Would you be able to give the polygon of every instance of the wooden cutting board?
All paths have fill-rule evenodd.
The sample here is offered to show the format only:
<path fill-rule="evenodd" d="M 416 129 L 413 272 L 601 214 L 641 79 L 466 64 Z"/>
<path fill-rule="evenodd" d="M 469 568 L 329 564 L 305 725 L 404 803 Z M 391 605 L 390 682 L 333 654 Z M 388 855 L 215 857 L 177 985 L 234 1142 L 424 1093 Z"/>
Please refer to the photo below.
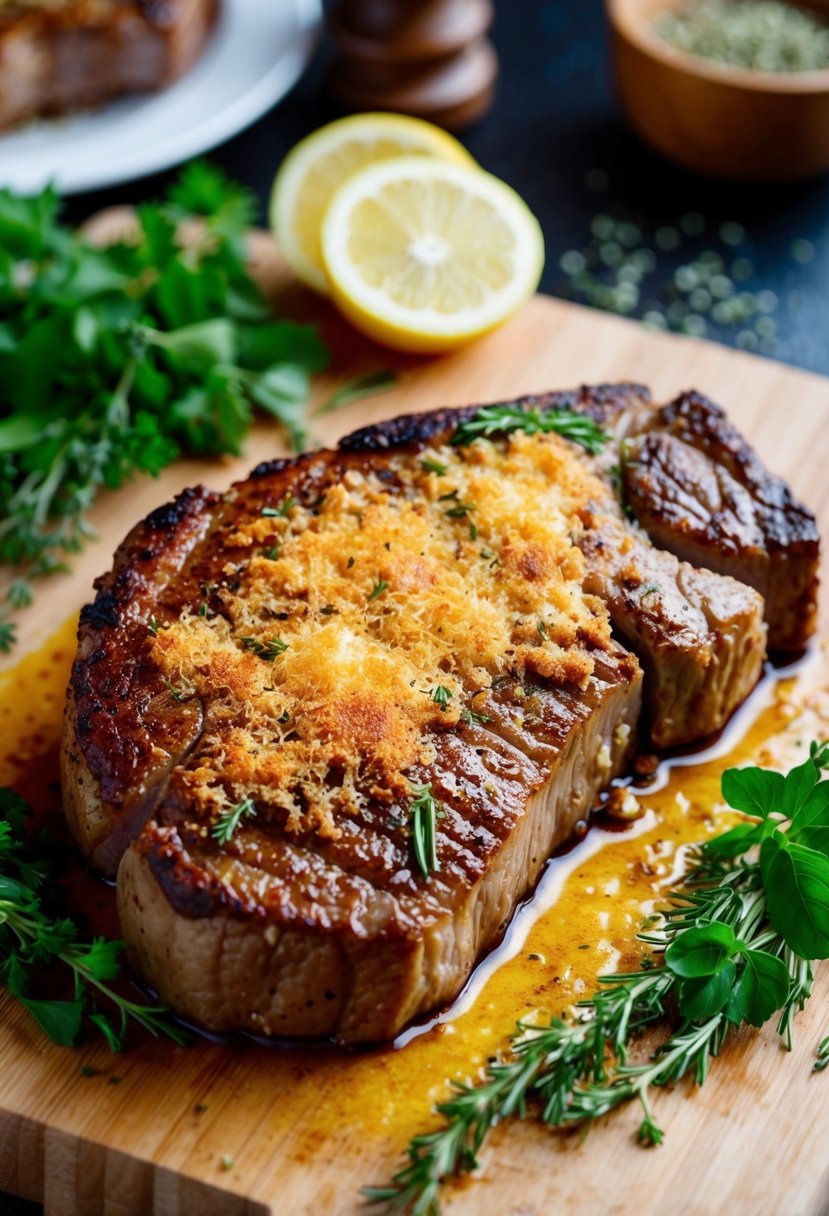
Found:
<path fill-rule="evenodd" d="M 50 1045 L 13 1002 L 0 1001 L 0 1189 L 44 1201 L 48 1216 L 312 1216 L 359 1212 L 359 1186 L 388 1179 L 412 1130 L 395 1123 L 393 1080 L 382 1090 L 388 1057 L 295 1054 L 248 1044 L 224 1046 L 201 1041 L 186 1049 L 147 1040 L 115 1060 L 97 1043 L 75 1052 Z M 815 1044 L 829 1029 L 829 967 L 821 969 L 811 1005 L 799 1019 L 793 1055 L 781 1053 L 772 1030 L 743 1035 L 728 1049 L 702 1089 L 661 1097 L 659 1113 L 669 1133 L 665 1146 L 645 1152 L 633 1143 L 636 1112 L 619 1112 L 582 1137 L 555 1135 L 533 1125 L 503 1125 L 491 1138 L 475 1181 L 446 1194 L 446 1211 L 484 1216 L 665 1216 L 706 1216 L 723 1211 L 739 1216 L 825 1216 L 829 1211 L 829 1074 L 810 1075 Z M 268 240 L 255 240 L 257 266 L 279 311 L 316 319 L 335 352 L 335 369 L 315 394 L 322 401 L 334 384 L 354 371 L 396 365 L 402 376 L 395 390 L 320 420 L 315 432 L 327 444 L 353 428 L 402 412 L 516 396 L 520 393 L 612 379 L 643 380 L 663 399 L 693 385 L 723 403 L 763 457 L 820 514 L 823 533 L 829 537 L 829 380 L 708 343 L 647 332 L 639 325 L 539 296 L 498 333 L 457 354 L 430 361 L 396 359 L 354 337 L 327 308 L 290 283 Z M 74 561 L 71 573 L 44 584 L 23 623 L 22 653 L 40 646 L 89 596 L 90 586 L 131 524 L 179 489 L 200 479 L 219 489 L 257 463 L 284 451 L 274 429 L 259 425 L 242 459 L 206 463 L 180 462 L 155 481 L 143 480 L 105 498 L 93 514 L 99 539 Z M 420 1130 L 443 1078 L 423 1073 Z M 364 1102 L 354 1096 L 371 1068 L 377 1074 Z M 360 1118 L 337 1116 L 358 1102 Z M 821 633 L 829 638 L 824 596 Z"/>

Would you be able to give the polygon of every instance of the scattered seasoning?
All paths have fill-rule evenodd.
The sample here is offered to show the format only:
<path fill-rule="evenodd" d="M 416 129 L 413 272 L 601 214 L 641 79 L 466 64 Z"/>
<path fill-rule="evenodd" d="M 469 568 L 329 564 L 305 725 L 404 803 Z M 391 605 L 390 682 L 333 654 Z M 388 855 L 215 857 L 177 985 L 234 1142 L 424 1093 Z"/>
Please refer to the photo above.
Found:
<path fill-rule="evenodd" d="M 221 813 L 211 828 L 211 836 L 219 843 L 223 845 L 229 843 L 240 823 L 243 817 L 252 817 L 256 812 L 256 807 L 250 797 L 246 797 L 228 811 Z"/>
<path fill-rule="evenodd" d="M 712 227 L 699 212 L 688 212 L 671 225 L 653 226 L 642 214 L 625 212 L 622 203 L 608 202 L 608 212 L 595 215 L 590 225 L 590 238 L 581 250 L 571 249 L 562 254 L 559 265 L 565 280 L 556 287 L 559 294 L 592 307 L 626 316 L 637 316 L 647 328 L 685 333 L 691 336 L 728 338 L 742 349 L 771 354 L 777 346 L 777 317 L 782 303 L 772 291 L 748 289 L 749 281 L 755 277 L 755 264 L 748 255 L 750 239 L 743 225 L 732 219 L 719 224 L 707 248 L 700 248 L 700 238 Z M 791 243 L 790 252 L 794 264 L 806 266 L 815 256 L 813 244 L 800 238 Z M 660 265 L 660 253 L 674 254 L 678 251 L 686 257 L 680 266 L 667 272 Z M 789 291 L 784 304 L 790 313 L 803 305 L 803 292 Z M 610 214 L 610 207 L 622 214 Z"/>
<path fill-rule="evenodd" d="M 176 702 L 182 703 L 185 700 L 187 695 L 184 690 L 179 689 L 174 683 L 165 677 L 162 677 L 162 683 Z"/>
<path fill-rule="evenodd" d="M 353 567 L 355 560 L 353 556 L 350 556 L 347 561 L 347 568 L 350 569 Z"/>
<path fill-rule="evenodd" d="M 243 647 L 269 663 L 289 649 L 288 643 L 278 637 L 269 639 L 263 642 L 251 636 L 240 638 Z"/>
<path fill-rule="evenodd" d="M 542 641 L 546 641 L 548 636 L 547 628 L 545 623 L 541 618 L 537 622 L 537 631 Z"/>
<path fill-rule="evenodd" d="M 203 600 L 199 607 L 198 614 L 201 617 L 208 617 L 208 604 Z"/>
<path fill-rule="evenodd" d="M 470 513 L 476 510 L 475 504 L 467 502 L 459 502 L 457 505 L 447 510 L 446 515 L 451 518 L 464 518 Z"/>
<path fill-rule="evenodd" d="M 118 1086 L 122 1080 L 121 1076 L 113 1075 L 108 1078 L 108 1084 L 114 1086 Z"/>
<path fill-rule="evenodd" d="M 785 73 L 822 70 L 829 67 L 829 22 L 816 13 L 779 0 L 690 0 L 677 10 L 663 12 L 653 24 L 653 29 L 662 39 L 701 59 L 754 72 Z"/>
<path fill-rule="evenodd" d="M 295 500 L 292 495 L 288 495 L 277 508 L 268 506 L 261 509 L 261 515 L 268 518 L 281 517 L 285 517 L 296 504 Z"/>
<path fill-rule="evenodd" d="M 447 472 L 447 467 L 433 458 L 423 458 L 421 461 L 421 466 L 424 471 L 431 472 L 439 476 L 444 476 Z"/>
<path fill-rule="evenodd" d="M 368 602 L 371 602 L 375 600 L 389 588 L 389 583 L 384 580 L 380 579 L 376 584 L 369 597 Z"/>

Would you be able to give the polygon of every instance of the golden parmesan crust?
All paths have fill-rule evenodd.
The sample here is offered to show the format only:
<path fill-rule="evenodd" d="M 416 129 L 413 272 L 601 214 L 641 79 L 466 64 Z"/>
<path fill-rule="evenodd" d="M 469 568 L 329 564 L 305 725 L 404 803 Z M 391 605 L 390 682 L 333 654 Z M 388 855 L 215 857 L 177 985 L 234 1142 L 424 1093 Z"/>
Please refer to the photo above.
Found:
<path fill-rule="evenodd" d="M 260 814 L 274 811 L 288 831 L 337 835 L 337 816 L 372 801 L 406 801 L 410 772 L 430 766 L 434 732 L 455 728 L 473 699 L 506 674 L 584 688 L 594 668 L 594 652 L 611 648 L 609 616 L 601 601 L 583 593 L 585 560 L 574 542 L 581 511 L 605 490 L 559 437 L 517 433 L 504 442 L 457 449 L 444 445 L 416 454 L 394 454 L 377 469 L 351 467 L 307 502 L 287 497 L 269 507 L 267 493 L 233 513 L 233 528 L 211 537 L 215 565 L 233 586 L 218 589 L 216 611 L 191 604 L 157 633 L 150 655 L 165 682 L 186 702 L 196 697 L 207 709 L 198 767 L 188 773 L 193 804 L 211 819 L 246 796 L 254 799 Z M 474 711 L 486 714 L 486 695 Z M 437 688 L 447 690 L 441 703 L 434 698 Z M 429 471 L 423 458 L 446 472 Z"/>

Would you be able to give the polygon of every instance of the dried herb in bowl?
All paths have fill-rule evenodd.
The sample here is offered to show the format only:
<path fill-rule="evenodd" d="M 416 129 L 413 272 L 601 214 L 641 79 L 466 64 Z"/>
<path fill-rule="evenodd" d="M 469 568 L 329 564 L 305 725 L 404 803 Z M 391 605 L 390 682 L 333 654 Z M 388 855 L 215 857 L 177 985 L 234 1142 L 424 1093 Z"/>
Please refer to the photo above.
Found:
<path fill-rule="evenodd" d="M 689 0 L 677 10 L 663 12 L 654 23 L 654 30 L 662 39 L 699 58 L 726 66 L 767 73 L 790 73 L 829 69 L 829 22 L 816 13 L 781 0 Z"/>

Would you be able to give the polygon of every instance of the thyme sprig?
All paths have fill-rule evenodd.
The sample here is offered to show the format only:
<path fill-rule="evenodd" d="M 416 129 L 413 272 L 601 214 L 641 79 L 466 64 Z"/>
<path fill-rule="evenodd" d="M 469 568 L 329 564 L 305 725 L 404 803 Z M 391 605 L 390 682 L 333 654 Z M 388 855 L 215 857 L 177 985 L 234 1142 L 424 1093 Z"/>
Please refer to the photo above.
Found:
<path fill-rule="evenodd" d="M 245 797 L 228 810 L 221 813 L 211 827 L 211 836 L 220 844 L 224 845 L 229 843 L 240 824 L 243 818 L 252 817 L 256 812 L 255 804 L 250 797 Z"/>
<path fill-rule="evenodd" d="M 465 446 L 479 438 L 489 439 L 498 434 L 506 434 L 516 430 L 523 430 L 526 434 L 547 433 L 554 432 L 584 448 L 591 454 L 599 454 L 610 437 L 592 418 L 569 409 L 525 409 L 518 405 L 505 405 L 484 406 L 472 417 L 459 425 L 451 441 L 454 446 Z"/>
<path fill-rule="evenodd" d="M 113 1051 L 122 1050 L 130 1024 L 136 1024 L 155 1036 L 165 1035 L 181 1045 L 190 1039 L 186 1032 L 171 1019 L 164 1008 L 131 1000 L 113 989 L 109 982 L 119 977 L 122 942 L 99 937 L 84 941 L 76 924 L 54 907 L 45 887 L 53 872 L 49 841 L 41 834 L 32 836 L 27 833 L 30 809 L 13 790 L 0 788 L 0 983 L 20 1002 L 53 1041 L 64 1046 L 74 1046 L 86 1022 L 97 1029 Z M 73 995 L 67 999 L 36 999 L 28 995 L 31 980 L 45 968 L 55 968 L 71 978 Z"/>
<path fill-rule="evenodd" d="M 785 775 L 760 768 L 729 769 L 723 776 L 723 794 L 732 807 L 745 813 L 748 821 L 697 847 L 683 887 L 669 896 L 669 906 L 637 936 L 649 950 L 639 971 L 601 977 L 598 992 L 546 1026 L 520 1021 L 504 1055 L 491 1061 L 475 1083 L 454 1081 L 451 1096 L 435 1108 L 445 1122 L 435 1131 L 412 1138 L 406 1161 L 388 1186 L 364 1189 L 368 1202 L 385 1204 L 389 1212 L 437 1216 L 443 1181 L 474 1170 L 486 1135 L 502 1118 L 535 1116 L 552 1128 L 590 1122 L 635 1099 L 643 1110 L 637 1138 L 645 1145 L 658 1145 L 664 1136 L 651 1111 L 651 1093 L 690 1075 L 700 1086 L 732 1029 L 745 1023 L 757 1027 L 775 1017 L 783 1046 L 790 1047 L 793 1019 L 811 994 L 814 959 L 829 957 L 829 781 L 821 781 L 821 771 L 829 766 L 829 744 L 812 744 L 809 759 Z M 673 1028 L 648 1060 L 630 1059 L 641 1030 L 666 1020 Z M 815 1071 L 829 1067 L 829 1036 L 818 1046 Z"/>

